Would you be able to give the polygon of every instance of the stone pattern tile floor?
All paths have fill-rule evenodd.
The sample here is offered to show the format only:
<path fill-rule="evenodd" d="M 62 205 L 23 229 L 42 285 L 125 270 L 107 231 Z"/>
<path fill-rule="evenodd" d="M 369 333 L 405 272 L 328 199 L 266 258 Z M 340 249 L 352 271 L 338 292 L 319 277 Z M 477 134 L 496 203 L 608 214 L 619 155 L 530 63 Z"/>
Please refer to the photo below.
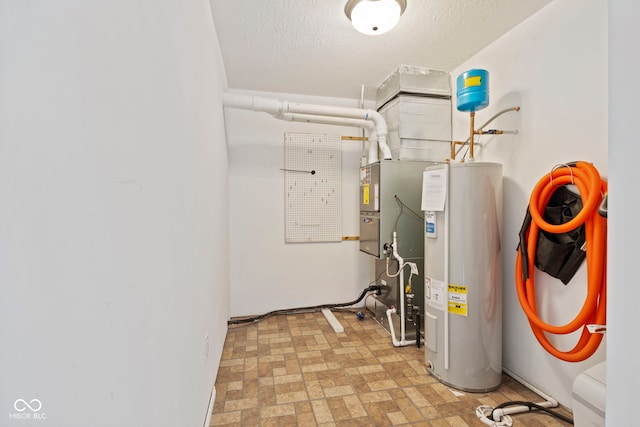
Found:
<path fill-rule="evenodd" d="M 271 317 L 250 325 L 229 327 L 216 382 L 216 397 L 210 426 L 276 426 L 280 427 L 295 426 L 376 426 L 472 427 L 486 426 L 475 416 L 475 409 L 481 405 L 495 406 L 506 401 L 528 401 L 537 403 L 545 400 L 506 375 L 499 389 L 493 392 L 481 393 L 460 392 L 442 384 L 427 373 L 424 364 L 424 349 L 413 346 L 397 348 L 392 346 L 391 337 L 368 313 L 363 321 L 350 311 L 339 311 L 334 313 L 344 327 L 344 333 L 334 333 L 321 312 Z M 513 415 L 514 427 L 554 427 L 571 425 L 542 413 L 530 412 Z M 555 408 L 562 414 L 572 416 L 566 408 Z"/>

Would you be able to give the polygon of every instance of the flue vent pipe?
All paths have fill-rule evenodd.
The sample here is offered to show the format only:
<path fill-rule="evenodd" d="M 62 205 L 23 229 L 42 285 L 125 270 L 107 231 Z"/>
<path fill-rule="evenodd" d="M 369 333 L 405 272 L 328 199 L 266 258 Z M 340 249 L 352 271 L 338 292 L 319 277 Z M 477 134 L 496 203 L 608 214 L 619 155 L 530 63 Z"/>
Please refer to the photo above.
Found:
<path fill-rule="evenodd" d="M 337 117 L 317 115 L 296 113 L 279 113 L 273 117 L 283 120 L 299 122 L 303 122 L 323 124 L 336 125 L 353 126 L 366 129 L 369 131 L 375 130 L 375 126 L 374 122 L 362 119 L 349 118 L 345 117 Z"/>
<path fill-rule="evenodd" d="M 392 159 L 391 152 L 387 144 L 388 129 L 385 121 L 381 114 L 371 109 L 364 109 L 300 103 L 291 103 L 286 101 L 263 97 L 229 93 L 224 93 L 222 100 L 225 107 L 242 109 L 268 113 L 278 119 L 310 122 L 335 125 L 364 127 L 362 121 L 374 123 L 378 146 L 386 159 Z M 343 119 L 355 119 L 355 121 L 347 121 Z M 378 159 L 369 159 L 370 163 Z"/>

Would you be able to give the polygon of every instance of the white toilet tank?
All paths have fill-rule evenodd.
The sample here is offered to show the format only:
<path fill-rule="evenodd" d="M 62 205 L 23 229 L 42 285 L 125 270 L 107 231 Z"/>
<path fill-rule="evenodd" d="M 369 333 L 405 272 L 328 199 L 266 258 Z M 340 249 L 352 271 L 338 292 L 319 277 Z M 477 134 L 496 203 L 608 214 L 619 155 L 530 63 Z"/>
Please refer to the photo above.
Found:
<path fill-rule="evenodd" d="M 572 395 L 573 401 L 573 415 L 575 427 L 605 427 L 605 421 L 606 374 L 605 362 L 602 362 L 588 369 L 577 377 L 574 382 Z"/>

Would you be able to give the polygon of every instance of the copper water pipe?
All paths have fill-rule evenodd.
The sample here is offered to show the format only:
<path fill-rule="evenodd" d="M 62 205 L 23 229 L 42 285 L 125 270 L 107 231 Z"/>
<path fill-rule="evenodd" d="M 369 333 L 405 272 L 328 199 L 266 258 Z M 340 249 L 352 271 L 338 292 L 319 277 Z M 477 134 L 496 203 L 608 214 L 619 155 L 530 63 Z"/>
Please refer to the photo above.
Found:
<path fill-rule="evenodd" d="M 477 130 L 474 129 L 475 125 L 474 123 L 475 119 L 475 112 L 470 112 L 470 137 L 468 141 L 470 145 L 469 151 L 470 155 L 470 159 L 474 159 L 474 135 L 493 134 L 491 135 L 512 134 L 517 134 L 518 130 L 512 131 L 495 130 L 485 131 L 482 129 L 499 116 L 507 112 L 514 111 L 519 112 L 521 107 L 517 106 L 515 107 L 506 109 L 499 112 L 493 116 Z M 456 156 L 456 151 L 455 149 L 457 145 L 466 145 L 467 141 L 464 142 L 460 141 L 452 141 L 451 146 L 451 160 L 454 160 Z"/>
<path fill-rule="evenodd" d="M 474 135 L 477 133 L 474 128 L 475 112 L 470 112 L 470 128 L 469 149 L 470 159 L 474 159 Z M 452 141 L 451 146 L 451 159 L 454 160 L 456 156 L 456 149 L 455 151 L 457 145 L 465 145 L 467 142 L 457 141 Z"/>
<path fill-rule="evenodd" d="M 456 154 L 456 146 L 459 145 L 464 145 L 467 143 L 463 141 L 452 141 L 451 146 L 451 160 L 455 160 Z"/>
<path fill-rule="evenodd" d="M 474 125 L 475 115 L 475 111 L 471 111 L 470 114 L 470 150 L 469 152 L 470 156 L 470 160 L 474 159 L 474 140 L 475 130 Z"/>

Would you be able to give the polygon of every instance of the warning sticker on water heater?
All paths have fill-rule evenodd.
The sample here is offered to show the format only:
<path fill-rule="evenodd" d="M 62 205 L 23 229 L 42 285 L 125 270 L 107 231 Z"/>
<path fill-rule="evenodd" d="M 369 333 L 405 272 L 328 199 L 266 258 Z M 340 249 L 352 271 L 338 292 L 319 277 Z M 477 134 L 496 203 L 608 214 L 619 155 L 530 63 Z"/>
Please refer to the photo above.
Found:
<path fill-rule="evenodd" d="M 448 313 L 455 314 L 464 316 L 468 316 L 467 291 L 467 287 L 459 285 L 449 284 L 448 287 Z"/>
<path fill-rule="evenodd" d="M 425 296 L 426 302 L 429 306 L 439 310 L 444 310 L 445 306 L 445 297 L 446 291 L 445 286 L 445 282 L 428 277 L 425 277 Z"/>

